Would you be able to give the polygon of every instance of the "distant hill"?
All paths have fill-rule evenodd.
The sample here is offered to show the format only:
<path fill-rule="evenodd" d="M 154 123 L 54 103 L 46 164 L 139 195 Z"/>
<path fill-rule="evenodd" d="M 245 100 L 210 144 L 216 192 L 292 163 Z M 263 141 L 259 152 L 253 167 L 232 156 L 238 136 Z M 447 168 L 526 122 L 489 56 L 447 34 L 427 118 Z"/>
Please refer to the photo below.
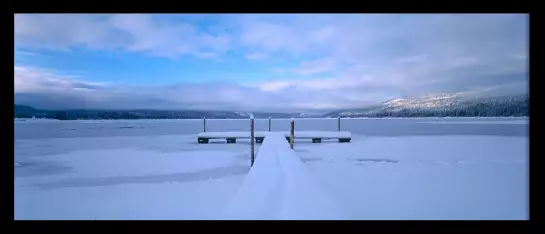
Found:
<path fill-rule="evenodd" d="M 37 112 L 36 111 L 36 109 L 32 108 L 32 107 L 20 105 L 14 105 L 14 113 L 15 117 L 20 116 L 32 117 L 33 113 Z"/>
<path fill-rule="evenodd" d="M 14 105 L 14 118 L 46 118 L 64 120 L 87 119 L 199 119 L 203 118 L 218 119 L 247 119 L 253 113 L 248 112 L 218 111 L 177 110 L 41 110 L 33 108 L 29 106 L 19 105 Z M 307 116 L 307 114 L 303 112 L 293 113 L 278 113 L 254 112 L 253 114 L 257 118 L 286 118 Z"/>
<path fill-rule="evenodd" d="M 419 117 L 490 117 L 513 116 L 529 116 L 529 97 L 526 95 L 479 98 L 469 98 L 464 96 L 453 94 L 443 94 L 441 95 L 435 95 L 413 98 L 399 98 L 386 101 L 378 105 L 365 108 L 335 111 L 325 114 L 324 117 Z"/>
<path fill-rule="evenodd" d="M 257 118 L 288 118 L 311 117 L 379 117 L 464 117 L 488 117 L 511 116 L 529 116 L 529 99 L 527 95 L 478 98 L 473 98 L 457 95 L 442 94 L 413 98 L 400 98 L 389 100 L 375 106 L 364 108 L 334 111 L 326 114 L 312 114 L 304 112 L 284 113 L 254 112 L 214 111 L 182 110 L 40 110 L 26 105 L 14 105 L 14 118 L 45 118 L 63 120 L 88 119 L 200 119 L 204 118 L 215 119 L 247 119 L 252 113 Z"/>
<path fill-rule="evenodd" d="M 528 116 L 529 98 L 527 95 L 478 98 L 468 98 L 463 96 L 443 94 L 444 95 L 434 95 L 415 98 L 400 98 L 389 100 L 375 106 L 365 108 L 335 111 L 325 114 L 324 117 L 376 117 L 451 117 L 489 117 L 512 116 Z"/>

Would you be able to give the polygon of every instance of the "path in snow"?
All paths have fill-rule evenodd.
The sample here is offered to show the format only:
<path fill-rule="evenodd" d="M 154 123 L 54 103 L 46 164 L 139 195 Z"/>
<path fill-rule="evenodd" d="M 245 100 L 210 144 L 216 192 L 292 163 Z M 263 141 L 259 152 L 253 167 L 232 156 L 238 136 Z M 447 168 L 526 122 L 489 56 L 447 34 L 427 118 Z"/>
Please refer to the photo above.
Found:
<path fill-rule="evenodd" d="M 270 135 L 266 137 L 252 168 L 244 180 L 238 191 L 226 208 L 223 218 L 228 219 L 345 219 L 346 217 L 341 207 L 334 198 L 311 177 L 306 167 L 290 148 L 284 136 L 280 133 Z"/>

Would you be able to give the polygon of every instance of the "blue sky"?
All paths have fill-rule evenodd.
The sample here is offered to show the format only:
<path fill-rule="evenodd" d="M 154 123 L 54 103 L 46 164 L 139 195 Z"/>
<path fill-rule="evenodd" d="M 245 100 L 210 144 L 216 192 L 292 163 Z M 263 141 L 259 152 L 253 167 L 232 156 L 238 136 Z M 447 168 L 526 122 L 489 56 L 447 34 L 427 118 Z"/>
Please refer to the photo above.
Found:
<path fill-rule="evenodd" d="M 16 14 L 15 18 L 14 73 L 15 102 L 42 108 L 106 108 L 129 109 L 136 108 L 169 109 L 294 110 L 306 110 L 363 107 L 393 98 L 444 93 L 464 93 L 491 95 L 527 93 L 528 77 L 528 15 L 396 14 L 189 14 L 184 15 L 118 14 L 114 15 L 52 14 Z"/>

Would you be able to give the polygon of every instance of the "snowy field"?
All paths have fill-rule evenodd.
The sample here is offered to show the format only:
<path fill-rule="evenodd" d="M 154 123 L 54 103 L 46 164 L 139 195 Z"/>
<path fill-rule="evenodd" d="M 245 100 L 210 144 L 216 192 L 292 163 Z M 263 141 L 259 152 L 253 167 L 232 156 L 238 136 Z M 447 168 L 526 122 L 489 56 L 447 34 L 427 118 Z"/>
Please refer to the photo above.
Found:
<path fill-rule="evenodd" d="M 312 145 L 309 140 L 296 140 L 293 155 L 301 161 L 288 163 L 262 159 L 261 174 L 282 166 L 284 173 L 260 177 L 264 184 L 255 191 L 261 191 L 263 199 L 254 200 L 255 208 L 268 215 L 261 216 L 276 219 L 301 217 L 274 207 L 294 207 L 294 197 L 298 198 L 298 204 L 324 205 L 319 195 L 308 194 L 311 188 L 308 184 L 313 183 L 331 200 L 346 219 L 528 219 L 528 124 L 525 118 L 421 118 L 417 119 L 341 119 L 341 130 L 352 132 L 352 143 L 338 143 L 334 140 Z M 248 209 L 249 204 L 235 202 L 242 191 L 253 191 L 243 184 L 251 184 L 249 173 L 249 140 L 237 140 L 237 144 L 225 144 L 225 140 L 211 140 L 211 144 L 196 144 L 196 134 L 203 131 L 202 120 L 67 121 L 15 121 L 15 192 L 14 209 L 15 219 L 224 219 L 226 210 Z M 337 119 L 296 119 L 296 130 L 337 131 Z M 207 120 L 207 131 L 248 131 L 249 120 Z M 282 184 L 295 184 L 301 177 L 308 178 L 307 182 L 291 187 L 298 193 L 309 195 L 304 197 L 296 194 L 289 195 Z M 273 120 L 273 131 L 288 131 L 289 120 Z M 267 131 L 267 120 L 256 120 L 256 131 Z M 255 148 L 259 157 L 260 145 Z M 275 181 L 267 186 L 267 180 Z"/>

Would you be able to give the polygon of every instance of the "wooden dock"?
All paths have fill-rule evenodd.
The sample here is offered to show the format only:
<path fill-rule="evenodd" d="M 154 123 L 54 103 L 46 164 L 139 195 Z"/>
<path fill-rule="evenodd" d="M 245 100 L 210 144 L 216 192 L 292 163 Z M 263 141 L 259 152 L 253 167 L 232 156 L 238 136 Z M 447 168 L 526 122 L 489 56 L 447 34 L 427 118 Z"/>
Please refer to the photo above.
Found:
<path fill-rule="evenodd" d="M 351 133 L 344 131 L 294 131 L 294 139 L 311 139 L 313 143 L 320 143 L 324 139 L 338 139 L 338 142 L 350 142 L 351 138 Z M 250 132 L 204 132 L 197 134 L 198 143 L 203 144 L 209 143 L 209 139 L 226 139 L 227 143 L 236 143 L 236 139 L 250 139 Z M 268 134 L 275 133 L 282 133 L 289 142 L 290 138 L 290 131 L 274 132 L 262 131 L 264 132 L 254 132 L 255 143 L 262 143 L 264 139 Z"/>

